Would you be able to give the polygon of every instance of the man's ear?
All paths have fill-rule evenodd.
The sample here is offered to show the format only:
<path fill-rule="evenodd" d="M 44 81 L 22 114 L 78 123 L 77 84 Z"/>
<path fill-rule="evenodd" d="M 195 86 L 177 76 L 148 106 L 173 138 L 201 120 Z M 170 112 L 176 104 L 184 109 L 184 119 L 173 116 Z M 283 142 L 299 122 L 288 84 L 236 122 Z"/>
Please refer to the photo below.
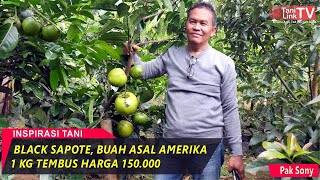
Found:
<path fill-rule="evenodd" d="M 217 30 L 215 25 L 214 27 L 212 27 L 211 35 L 209 36 L 213 37 L 216 33 Z"/>

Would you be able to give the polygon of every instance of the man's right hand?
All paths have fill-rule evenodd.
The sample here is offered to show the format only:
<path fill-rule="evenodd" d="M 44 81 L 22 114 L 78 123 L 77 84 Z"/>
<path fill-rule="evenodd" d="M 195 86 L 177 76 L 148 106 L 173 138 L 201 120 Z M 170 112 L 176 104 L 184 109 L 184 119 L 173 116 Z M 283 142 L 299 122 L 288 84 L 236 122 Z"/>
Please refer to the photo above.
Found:
<path fill-rule="evenodd" d="M 128 41 L 127 40 L 124 44 L 124 48 L 123 50 L 124 54 L 129 55 L 130 55 L 130 52 L 134 54 L 138 51 L 139 47 L 140 46 L 134 45 L 131 44 L 131 40 Z M 130 51 L 128 50 L 131 49 Z"/>

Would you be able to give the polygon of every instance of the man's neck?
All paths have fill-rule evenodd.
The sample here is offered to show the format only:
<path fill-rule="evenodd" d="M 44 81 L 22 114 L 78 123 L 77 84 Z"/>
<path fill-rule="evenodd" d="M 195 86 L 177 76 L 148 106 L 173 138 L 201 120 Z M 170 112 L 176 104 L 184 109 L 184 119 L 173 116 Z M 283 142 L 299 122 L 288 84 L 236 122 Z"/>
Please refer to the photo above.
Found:
<path fill-rule="evenodd" d="M 204 45 L 199 46 L 201 45 L 190 45 L 189 43 L 188 47 L 188 50 L 191 56 L 196 56 L 198 55 L 208 47 L 208 43 Z"/>

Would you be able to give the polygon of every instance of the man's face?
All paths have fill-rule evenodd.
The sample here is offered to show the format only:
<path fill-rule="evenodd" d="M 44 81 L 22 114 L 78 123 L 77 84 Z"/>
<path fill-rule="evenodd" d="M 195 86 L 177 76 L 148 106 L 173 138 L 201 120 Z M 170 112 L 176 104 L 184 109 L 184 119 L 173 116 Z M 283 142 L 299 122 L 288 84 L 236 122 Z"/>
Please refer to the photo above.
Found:
<path fill-rule="evenodd" d="M 213 17 L 212 13 L 208 9 L 204 8 L 196 8 L 192 10 L 191 10 L 189 14 L 189 18 L 187 19 L 186 26 L 186 31 L 188 39 L 188 43 L 192 45 L 202 45 L 207 44 L 209 39 L 214 35 L 216 31 L 216 27 L 214 27 L 212 23 Z"/>

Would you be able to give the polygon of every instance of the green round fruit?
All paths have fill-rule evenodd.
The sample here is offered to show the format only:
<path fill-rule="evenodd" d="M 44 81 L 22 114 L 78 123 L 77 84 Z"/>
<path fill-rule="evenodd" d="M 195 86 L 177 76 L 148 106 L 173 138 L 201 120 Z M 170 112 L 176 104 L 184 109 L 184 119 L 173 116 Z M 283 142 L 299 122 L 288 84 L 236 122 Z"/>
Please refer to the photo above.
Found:
<path fill-rule="evenodd" d="M 131 68 L 130 73 L 130 74 L 133 78 L 138 79 L 142 77 L 144 70 L 142 66 L 140 65 L 135 65 Z"/>
<path fill-rule="evenodd" d="M 127 77 L 123 69 L 119 68 L 115 68 L 111 70 L 108 75 L 108 82 L 112 85 L 118 87 L 120 87 L 126 84 L 127 80 Z"/>
<path fill-rule="evenodd" d="M 136 112 L 138 105 L 138 100 L 136 96 L 133 93 L 129 92 L 123 92 L 119 94 L 115 101 L 115 105 L 116 111 L 120 114 L 125 115 L 134 114 L 132 113 Z"/>
<path fill-rule="evenodd" d="M 14 23 L 12 24 L 19 30 L 21 27 L 21 21 L 18 19 L 20 18 L 10 17 L 4 21 L 4 24 L 10 23 Z"/>
<path fill-rule="evenodd" d="M 131 122 L 124 120 L 122 120 L 118 123 L 117 128 L 117 132 L 120 137 L 127 138 L 131 136 L 134 130 L 134 128 L 132 124 L 133 123 L 129 123 Z"/>
<path fill-rule="evenodd" d="M 44 40 L 53 42 L 54 41 L 58 40 L 60 37 L 60 30 L 53 25 L 49 25 L 42 28 L 42 36 Z"/>
<path fill-rule="evenodd" d="M 146 124 L 148 120 L 148 116 L 144 113 L 140 112 L 138 112 L 134 114 L 133 118 L 133 122 L 138 125 L 144 125 Z"/>
<path fill-rule="evenodd" d="M 22 28 L 24 33 L 25 34 L 29 36 L 34 36 L 38 35 L 41 29 L 41 25 L 36 19 L 32 17 L 29 17 L 24 20 L 23 20 L 22 24 Z"/>

